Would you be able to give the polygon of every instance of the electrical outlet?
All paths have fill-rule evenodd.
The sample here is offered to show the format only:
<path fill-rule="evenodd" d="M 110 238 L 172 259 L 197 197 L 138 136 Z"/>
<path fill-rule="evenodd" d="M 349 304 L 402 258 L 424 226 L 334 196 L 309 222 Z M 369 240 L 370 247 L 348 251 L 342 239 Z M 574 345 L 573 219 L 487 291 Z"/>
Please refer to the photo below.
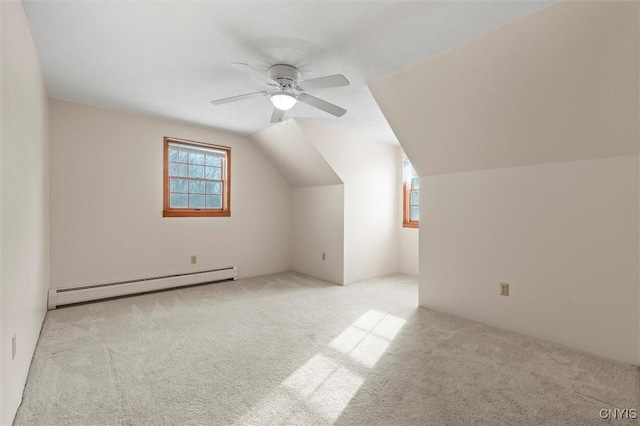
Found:
<path fill-rule="evenodd" d="M 503 296 L 509 296 L 509 283 L 502 283 L 501 281 L 500 286 L 500 295 Z"/>
<path fill-rule="evenodd" d="M 322 260 L 325 261 L 326 259 L 326 255 L 323 251 L 322 256 Z"/>
<path fill-rule="evenodd" d="M 191 264 L 197 264 L 197 255 L 192 255 L 191 258 Z"/>
<path fill-rule="evenodd" d="M 15 333 L 12 337 L 12 360 L 15 359 L 16 355 L 17 347 L 16 336 Z"/>

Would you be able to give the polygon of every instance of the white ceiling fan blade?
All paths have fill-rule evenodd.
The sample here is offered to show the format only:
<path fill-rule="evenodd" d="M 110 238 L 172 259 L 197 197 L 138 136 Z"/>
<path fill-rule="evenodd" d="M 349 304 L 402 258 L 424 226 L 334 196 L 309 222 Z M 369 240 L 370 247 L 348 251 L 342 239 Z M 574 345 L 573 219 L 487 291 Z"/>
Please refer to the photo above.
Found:
<path fill-rule="evenodd" d="M 348 80 L 344 76 L 340 74 L 335 75 L 327 76 L 298 82 L 296 85 L 300 90 L 305 91 L 335 87 L 346 86 L 350 84 Z"/>
<path fill-rule="evenodd" d="M 268 75 L 256 69 L 245 63 L 232 62 L 228 65 L 234 66 L 234 67 L 243 71 L 251 75 L 265 83 L 271 86 L 278 87 L 278 84 L 268 77 Z"/>
<path fill-rule="evenodd" d="M 283 121 L 284 113 L 284 111 L 274 107 L 271 119 L 271 123 L 278 123 Z"/>
<path fill-rule="evenodd" d="M 265 96 L 269 93 L 265 91 L 256 92 L 235 96 L 219 99 L 210 102 L 214 105 L 220 105 L 224 104 L 243 100 L 248 99 L 254 97 Z"/>
<path fill-rule="evenodd" d="M 297 97 L 299 101 L 307 104 L 317 108 L 337 117 L 343 116 L 347 111 L 344 109 L 338 106 L 308 94 L 301 94 Z"/>

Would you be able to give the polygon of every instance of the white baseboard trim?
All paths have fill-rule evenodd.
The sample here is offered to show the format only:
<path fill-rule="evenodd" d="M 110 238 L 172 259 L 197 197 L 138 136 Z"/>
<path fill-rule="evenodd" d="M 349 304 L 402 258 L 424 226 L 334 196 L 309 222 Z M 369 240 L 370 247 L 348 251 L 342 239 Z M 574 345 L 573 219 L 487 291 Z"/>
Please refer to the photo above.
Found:
<path fill-rule="evenodd" d="M 186 273 L 126 281 L 98 284 L 76 287 L 50 289 L 48 295 L 48 309 L 53 310 L 59 306 L 90 301 L 154 291 L 203 283 L 238 279 L 237 267 L 232 266 L 191 273 Z"/>

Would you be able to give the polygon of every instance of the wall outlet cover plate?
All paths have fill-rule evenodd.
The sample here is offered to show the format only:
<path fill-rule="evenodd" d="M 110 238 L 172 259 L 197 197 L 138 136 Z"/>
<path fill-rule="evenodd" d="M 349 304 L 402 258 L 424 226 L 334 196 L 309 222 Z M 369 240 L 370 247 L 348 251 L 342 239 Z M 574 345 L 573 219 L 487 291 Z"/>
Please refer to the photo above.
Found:
<path fill-rule="evenodd" d="M 500 283 L 500 295 L 503 296 L 509 296 L 509 284 L 507 283 Z"/>

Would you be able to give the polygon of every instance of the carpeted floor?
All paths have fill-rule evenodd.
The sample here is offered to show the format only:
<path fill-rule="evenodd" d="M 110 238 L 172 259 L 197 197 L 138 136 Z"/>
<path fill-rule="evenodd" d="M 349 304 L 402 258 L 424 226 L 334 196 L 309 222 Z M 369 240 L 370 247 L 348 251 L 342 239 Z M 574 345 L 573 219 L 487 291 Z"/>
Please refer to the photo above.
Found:
<path fill-rule="evenodd" d="M 600 409 L 640 409 L 640 372 L 635 368 L 530 338 L 417 307 L 417 284 L 415 278 L 397 275 L 342 287 L 290 272 L 64 308 L 48 312 L 15 424 L 78 425 L 102 424 L 151 425 L 201 424 L 237 425 L 268 424 L 440 425 L 449 424 L 625 424 L 618 420 L 601 420 Z"/>

